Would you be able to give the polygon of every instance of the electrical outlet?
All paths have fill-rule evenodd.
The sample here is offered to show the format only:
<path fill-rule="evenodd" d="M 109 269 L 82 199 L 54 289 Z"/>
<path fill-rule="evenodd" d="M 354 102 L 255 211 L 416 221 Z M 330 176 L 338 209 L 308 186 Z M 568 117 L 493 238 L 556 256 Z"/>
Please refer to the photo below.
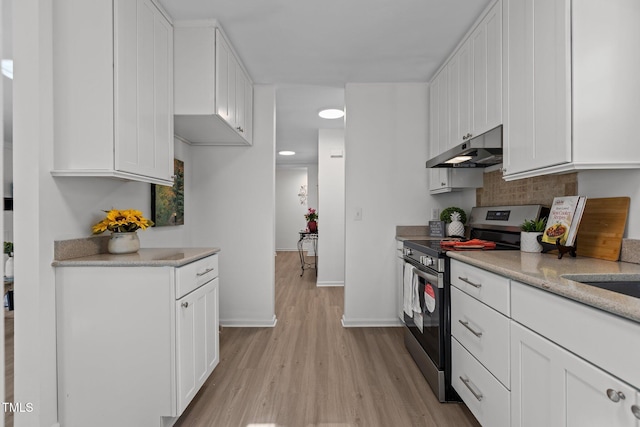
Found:
<path fill-rule="evenodd" d="M 441 211 L 437 208 L 432 208 L 431 213 L 431 219 L 434 220 L 439 220 L 440 212 Z"/>
<path fill-rule="evenodd" d="M 355 210 L 354 220 L 357 221 L 361 221 L 362 219 L 362 208 L 358 207 Z"/>

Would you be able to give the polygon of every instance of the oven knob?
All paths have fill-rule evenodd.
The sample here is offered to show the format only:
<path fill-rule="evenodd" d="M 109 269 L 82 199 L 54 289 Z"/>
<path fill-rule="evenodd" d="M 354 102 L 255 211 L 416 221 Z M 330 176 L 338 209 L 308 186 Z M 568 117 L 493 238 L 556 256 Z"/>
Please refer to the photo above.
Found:
<path fill-rule="evenodd" d="M 405 248 L 405 255 L 409 256 L 413 255 L 412 249 L 410 248 Z"/>
<path fill-rule="evenodd" d="M 427 266 L 432 266 L 434 265 L 434 261 L 433 258 L 428 257 L 424 257 L 426 262 L 422 263 Z"/>

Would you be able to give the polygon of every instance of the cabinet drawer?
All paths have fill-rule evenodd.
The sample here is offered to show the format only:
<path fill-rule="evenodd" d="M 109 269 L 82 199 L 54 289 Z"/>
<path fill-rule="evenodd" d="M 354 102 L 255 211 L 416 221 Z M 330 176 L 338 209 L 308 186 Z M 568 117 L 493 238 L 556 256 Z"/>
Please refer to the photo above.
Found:
<path fill-rule="evenodd" d="M 199 260 L 176 269 L 176 294 L 175 298 L 178 299 L 218 276 L 218 255 L 214 255 Z"/>
<path fill-rule="evenodd" d="M 462 292 L 453 286 L 451 292 L 451 333 L 466 349 L 504 385 L 509 389 L 510 385 L 510 347 L 509 343 L 510 329 L 510 320 L 501 314 Z"/>
<path fill-rule="evenodd" d="M 509 317 L 510 313 L 510 283 L 509 279 L 474 266 L 469 265 L 454 259 L 451 259 L 451 284 L 471 296 L 483 302 L 496 310 Z"/>
<path fill-rule="evenodd" d="M 454 338 L 452 342 L 452 385 L 481 425 L 498 427 L 509 426 L 510 418 L 510 392 L 498 381 Z"/>

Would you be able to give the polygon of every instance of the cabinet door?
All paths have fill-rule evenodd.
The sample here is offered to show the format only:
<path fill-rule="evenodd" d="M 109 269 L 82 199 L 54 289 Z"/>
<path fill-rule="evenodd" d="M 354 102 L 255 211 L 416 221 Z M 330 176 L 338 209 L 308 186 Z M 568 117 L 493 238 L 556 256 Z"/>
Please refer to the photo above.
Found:
<path fill-rule="evenodd" d="M 431 168 L 429 171 L 430 180 L 429 185 L 429 189 L 432 194 L 435 194 L 439 192 L 447 191 L 446 188 L 450 187 L 448 181 L 448 169 L 442 168 Z"/>
<path fill-rule="evenodd" d="M 499 1 L 490 11 L 470 36 L 469 41 L 472 52 L 472 69 L 471 74 L 473 78 L 472 88 L 473 86 L 472 109 L 473 113 L 472 122 L 469 126 L 471 135 L 480 135 L 502 124 L 502 9 Z"/>
<path fill-rule="evenodd" d="M 115 5 L 114 29 L 115 103 L 115 170 L 167 180 L 173 175 L 173 33 L 172 26 L 150 0 L 116 0 Z"/>
<path fill-rule="evenodd" d="M 190 402 L 219 361 L 217 303 L 218 279 L 216 278 L 182 298 L 176 301 L 176 337 L 178 404 L 178 413 L 182 412 Z"/>
<path fill-rule="evenodd" d="M 569 162 L 571 157 L 570 111 L 571 107 L 570 16 L 570 0 L 510 0 L 504 2 L 504 72 L 505 86 L 504 101 L 505 109 L 504 138 L 506 175 Z"/>
<path fill-rule="evenodd" d="M 637 426 L 637 420 L 630 409 L 635 402 L 637 391 L 621 381 L 517 323 L 512 321 L 511 335 L 512 379 L 511 399 L 512 417 L 512 426 L 612 426 Z"/>
<path fill-rule="evenodd" d="M 231 63 L 233 59 L 230 48 L 220 31 L 216 29 L 216 50 L 215 91 L 216 113 L 228 123 L 234 114 L 230 110 L 231 101 L 230 100 L 230 70 L 236 71 Z"/>
<path fill-rule="evenodd" d="M 234 128 L 241 136 L 245 137 L 246 127 L 246 99 L 247 79 L 241 67 L 237 64 L 236 69 L 236 80 L 235 84 L 236 88 L 235 93 L 235 120 Z"/>
<path fill-rule="evenodd" d="M 246 81 L 245 94 L 245 122 L 244 126 L 245 132 L 244 131 L 245 138 L 250 144 L 252 143 L 253 133 L 253 85 L 250 79 L 247 77 Z"/>
<path fill-rule="evenodd" d="M 468 43 L 464 43 L 450 60 L 446 68 L 448 83 L 448 118 L 449 128 L 447 134 L 449 138 L 444 149 L 448 149 L 461 143 L 468 138 L 468 135 L 471 130 L 471 88 L 472 84 L 471 73 L 471 55 Z"/>

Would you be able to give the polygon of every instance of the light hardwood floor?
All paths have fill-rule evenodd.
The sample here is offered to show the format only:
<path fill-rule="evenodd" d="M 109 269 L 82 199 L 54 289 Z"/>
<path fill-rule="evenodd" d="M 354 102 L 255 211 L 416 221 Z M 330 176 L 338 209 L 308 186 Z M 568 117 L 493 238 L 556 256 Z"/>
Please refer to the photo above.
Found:
<path fill-rule="evenodd" d="M 403 345 L 402 328 L 343 328 L 340 321 L 343 313 L 343 288 L 316 288 L 314 270 L 308 270 L 300 277 L 299 257 L 296 252 L 278 252 L 276 259 L 276 313 L 278 320 L 276 328 L 224 328 L 220 336 L 221 362 L 177 423 L 177 426 L 305 427 L 312 426 L 368 426 L 404 426 L 451 427 L 479 426 L 464 404 L 438 402 Z"/>
<path fill-rule="evenodd" d="M 14 311 L 8 311 L 3 308 L 4 312 L 5 320 L 5 395 L 4 402 L 13 402 L 14 386 Z M 10 412 L 5 412 L 4 417 L 5 427 L 13 427 L 14 421 L 14 415 Z"/>

